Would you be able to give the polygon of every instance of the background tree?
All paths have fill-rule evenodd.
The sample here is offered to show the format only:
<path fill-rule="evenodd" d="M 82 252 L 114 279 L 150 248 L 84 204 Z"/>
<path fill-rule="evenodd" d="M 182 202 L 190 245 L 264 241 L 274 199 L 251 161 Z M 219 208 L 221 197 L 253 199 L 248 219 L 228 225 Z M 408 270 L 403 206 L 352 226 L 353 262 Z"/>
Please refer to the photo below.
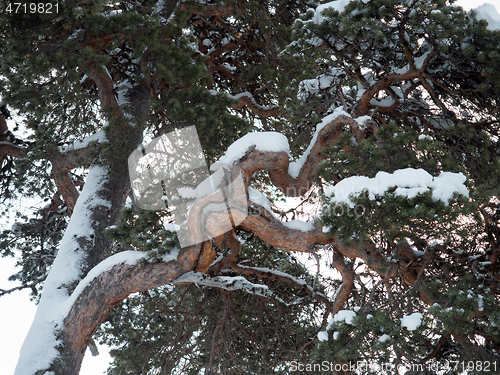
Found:
<path fill-rule="evenodd" d="M 103 322 L 98 337 L 119 347 L 111 373 L 235 373 L 287 371 L 287 360 L 327 360 L 340 364 L 366 359 L 406 365 L 461 360 L 474 361 L 474 370 L 499 359 L 498 248 L 498 124 L 500 32 L 488 30 L 485 23 L 444 1 L 351 1 L 345 8 L 337 2 L 319 6 L 313 3 L 240 2 L 96 1 L 89 2 L 61 1 L 59 14 L 3 12 L 1 52 L 2 128 L 0 144 L 4 209 L 18 196 L 36 196 L 51 202 L 33 217 L 22 220 L 1 236 L 2 255 L 20 254 L 21 271 L 13 276 L 36 294 L 43 288 L 37 315 L 22 353 L 16 373 L 77 374 L 85 349 Z M 195 123 L 208 162 L 215 162 L 235 140 L 252 130 L 279 131 L 289 138 L 290 151 L 284 137 L 270 132 L 252 138 L 252 147 L 224 156 L 243 175 L 249 214 L 234 231 L 180 251 L 175 235 L 163 225 L 171 220 L 169 211 L 140 211 L 130 198 L 127 156 L 142 142 Z M 309 274 L 289 252 L 324 254 L 343 282 Z M 205 230 L 216 233 L 223 213 L 207 210 L 215 195 L 197 199 L 192 212 L 205 212 Z M 22 115 L 30 134 L 21 140 L 6 127 L 10 110 Z M 271 206 L 262 192 L 273 200 L 296 195 L 306 198 L 295 210 L 284 212 Z M 289 222 L 308 201 L 316 208 L 317 219 L 309 223 Z M 312 351 L 321 324 L 320 345 Z M 232 145 L 247 144 L 248 137 Z M 336 317 L 326 325 L 330 312 Z M 301 158 L 291 164 L 289 156 Z M 368 190 L 376 182 L 378 191 Z"/>

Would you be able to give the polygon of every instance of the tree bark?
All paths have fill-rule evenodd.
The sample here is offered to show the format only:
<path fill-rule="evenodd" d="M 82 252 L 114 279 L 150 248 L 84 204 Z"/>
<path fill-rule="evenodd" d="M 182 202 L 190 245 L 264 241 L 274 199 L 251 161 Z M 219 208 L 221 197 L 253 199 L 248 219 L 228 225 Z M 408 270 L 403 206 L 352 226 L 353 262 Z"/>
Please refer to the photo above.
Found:
<path fill-rule="evenodd" d="M 60 360 L 54 363 L 52 370 L 58 375 L 71 375 L 78 374 L 86 349 L 92 336 L 103 322 L 114 307 L 131 294 L 159 287 L 173 282 L 184 273 L 192 269 L 198 258 L 202 246 L 194 246 L 180 252 L 176 261 L 153 263 L 147 263 L 143 265 L 136 265 L 120 264 L 94 278 L 78 297 L 64 321 L 63 340 L 64 344 Z"/>

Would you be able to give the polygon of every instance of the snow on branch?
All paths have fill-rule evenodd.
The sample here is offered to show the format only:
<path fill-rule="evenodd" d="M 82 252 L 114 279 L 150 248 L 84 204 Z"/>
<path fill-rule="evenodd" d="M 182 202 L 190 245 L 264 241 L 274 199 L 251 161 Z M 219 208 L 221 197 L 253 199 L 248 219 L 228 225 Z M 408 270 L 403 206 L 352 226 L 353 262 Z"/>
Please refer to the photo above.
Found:
<path fill-rule="evenodd" d="M 368 191 L 368 197 L 373 200 L 379 195 L 383 195 L 392 187 L 396 187 L 395 194 L 410 199 L 418 195 L 431 191 L 433 201 L 442 200 L 446 206 L 453 197 L 455 193 L 468 197 L 469 193 L 467 188 L 464 184 L 467 178 L 461 173 L 442 172 L 438 177 L 432 177 L 429 173 L 422 169 L 407 168 L 405 169 L 397 170 L 393 173 L 382 172 L 378 172 L 374 178 L 370 178 L 363 176 L 353 176 L 345 179 L 334 185 L 329 185 L 325 190 L 325 195 L 329 197 L 332 203 L 346 203 L 352 208 L 355 206 L 351 199 L 353 195 L 358 195 L 364 191 Z"/>
<path fill-rule="evenodd" d="M 174 281 L 175 284 L 188 283 L 192 283 L 196 285 L 201 285 L 219 288 L 230 291 L 238 290 L 242 290 L 251 294 L 258 295 L 267 298 L 272 297 L 273 294 L 266 285 L 252 283 L 241 276 L 229 277 L 231 276 L 215 276 L 211 277 L 202 272 L 189 272 L 184 274 Z"/>
<path fill-rule="evenodd" d="M 231 267 L 234 271 L 240 274 L 244 274 L 258 277 L 263 279 L 270 280 L 276 280 L 296 287 L 306 292 L 309 296 L 322 302 L 329 306 L 330 303 L 328 297 L 322 293 L 314 290 L 312 287 L 307 284 L 305 280 L 299 279 L 282 271 L 274 270 L 268 268 L 260 267 L 250 267 L 239 264 Z"/>
<path fill-rule="evenodd" d="M 107 143 L 108 141 L 105 134 L 104 130 L 100 130 L 100 131 L 90 136 L 83 138 L 85 139 L 75 141 L 71 145 L 67 145 L 59 146 L 59 151 L 62 153 L 66 153 L 70 151 L 80 150 L 86 148 L 92 142 L 103 143 Z"/>
<path fill-rule="evenodd" d="M 172 283 L 179 284 L 190 283 L 232 291 L 240 290 L 250 294 L 276 300 L 281 303 L 288 306 L 298 304 L 303 302 L 303 298 L 299 298 L 291 302 L 287 302 L 285 301 L 270 290 L 268 286 L 265 285 L 252 283 L 241 276 L 213 276 L 211 277 L 204 273 L 198 272 L 187 272 L 182 275 Z"/>
<path fill-rule="evenodd" d="M 251 132 L 240 138 L 228 147 L 225 153 L 218 161 L 213 164 L 210 168 L 213 171 L 217 170 L 219 164 L 227 164 L 232 163 L 240 159 L 248 153 L 254 150 L 266 152 L 286 152 L 289 156 L 289 145 L 288 140 L 285 135 L 277 132 Z"/>
<path fill-rule="evenodd" d="M 318 165 L 326 157 L 320 153 L 323 148 L 331 144 L 345 132 L 345 128 L 349 128 L 356 139 L 364 139 L 364 132 L 370 127 L 376 127 L 375 123 L 364 116 L 354 119 L 341 108 L 337 108 L 323 119 L 317 126 L 310 143 L 303 155 L 296 161 L 290 161 L 288 143 L 286 138 L 282 135 L 273 135 L 271 140 L 269 132 L 256 132 L 244 137 L 236 143 L 238 147 L 229 147 L 228 152 L 224 155 L 222 160 L 235 163 L 244 172 L 249 182 L 255 172 L 268 171 L 272 183 L 287 196 L 296 197 L 306 194 L 311 187 L 314 173 Z"/>
<path fill-rule="evenodd" d="M 232 108 L 237 110 L 242 108 L 245 106 L 260 117 L 265 118 L 275 116 L 284 115 L 281 111 L 279 107 L 275 106 L 267 106 L 261 105 L 257 103 L 254 97 L 250 92 L 246 91 L 235 95 L 229 94 L 224 94 L 214 90 L 209 90 L 210 94 L 215 95 L 221 94 L 225 95 L 229 98 L 241 102 Z"/>
<path fill-rule="evenodd" d="M 98 205 L 109 207 L 109 202 L 105 201 L 99 197 L 98 193 L 102 188 L 106 180 L 107 170 L 100 166 L 94 166 L 90 170 L 83 190 L 77 202 L 72 216 L 59 247 L 59 250 L 45 282 L 44 290 L 38 306 L 34 321 L 21 349 L 20 359 L 16 368 L 15 375 L 34 374 L 39 370 L 48 368 L 58 354 L 57 346 L 60 342 L 56 335 L 56 330 L 63 328 L 63 321 L 68 311 L 68 296 L 67 289 L 75 280 L 79 280 L 82 266 L 86 255 L 85 248 L 82 243 L 92 241 L 94 230 L 92 226 L 92 209 Z"/>

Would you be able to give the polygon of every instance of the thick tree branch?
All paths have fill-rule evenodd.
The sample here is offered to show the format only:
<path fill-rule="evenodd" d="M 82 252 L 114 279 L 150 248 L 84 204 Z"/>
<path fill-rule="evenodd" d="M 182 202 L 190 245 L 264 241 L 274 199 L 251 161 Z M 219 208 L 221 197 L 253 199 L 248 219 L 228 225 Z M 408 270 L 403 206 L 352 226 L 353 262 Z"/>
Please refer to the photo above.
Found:
<path fill-rule="evenodd" d="M 262 152 L 256 149 L 248 155 L 244 160 L 240 160 L 236 165 L 243 170 L 248 183 L 255 172 L 268 171 L 272 183 L 286 195 L 292 197 L 304 196 L 312 186 L 313 182 L 313 178 L 319 163 L 327 157 L 321 154 L 321 150 L 333 144 L 345 131 L 345 127 L 350 128 L 353 134 L 359 139 L 364 138 L 364 131 L 359 130 L 359 124 L 354 120 L 345 116 L 339 116 L 321 129 L 318 133 L 317 138 L 310 151 L 305 162 L 301 168 L 297 178 L 292 177 L 289 173 L 289 156 L 284 152 Z M 375 126 L 374 122 L 370 122 L 370 126 Z"/>
<path fill-rule="evenodd" d="M 256 115 L 262 118 L 275 117 L 280 116 L 288 118 L 279 107 L 275 106 L 270 107 L 259 105 L 251 94 L 247 92 L 241 94 L 235 95 L 230 95 L 229 97 L 235 100 L 239 100 L 241 102 L 237 105 L 232 108 L 237 110 L 242 108 L 246 106 L 246 107 Z"/>
<path fill-rule="evenodd" d="M 6 156 L 10 156 L 15 158 L 22 159 L 26 157 L 26 153 L 24 149 L 23 148 L 19 146 L 6 141 L 0 141 L 0 161 Z"/>
<path fill-rule="evenodd" d="M 335 299 L 333 304 L 332 313 L 335 314 L 343 307 L 349 296 L 351 292 L 352 288 L 354 284 L 354 271 L 347 266 L 342 255 L 334 250 L 332 258 L 332 264 L 342 276 L 342 284 L 336 294 Z"/>
<path fill-rule="evenodd" d="M 178 258 L 169 262 L 149 263 L 142 265 L 133 265 L 123 264 L 117 265 L 93 279 L 77 298 L 64 322 L 63 340 L 65 345 L 65 349 L 69 354 L 69 359 L 64 364 L 64 368 L 58 368 L 56 363 L 53 369 L 56 373 L 71 374 L 77 374 L 87 346 L 92 335 L 104 321 L 113 308 L 130 294 L 140 292 L 159 287 L 172 282 L 188 271 L 192 269 L 199 254 L 200 246 L 195 246 L 180 252 Z"/>

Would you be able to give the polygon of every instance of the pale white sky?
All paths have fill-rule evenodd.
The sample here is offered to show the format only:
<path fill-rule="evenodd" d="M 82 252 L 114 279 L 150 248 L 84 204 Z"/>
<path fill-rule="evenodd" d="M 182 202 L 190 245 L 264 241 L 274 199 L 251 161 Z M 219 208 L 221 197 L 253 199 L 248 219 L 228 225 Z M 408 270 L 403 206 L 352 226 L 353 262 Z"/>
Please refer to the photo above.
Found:
<path fill-rule="evenodd" d="M 500 13 L 500 0 L 490 0 L 484 1 L 478 0 L 480 1 L 474 0 L 457 0 L 455 4 L 456 5 L 458 5 L 462 7 L 466 10 L 470 10 L 471 9 L 476 8 L 486 3 L 488 3 L 494 5 L 499 13 Z"/>
<path fill-rule="evenodd" d="M 36 309 L 35 303 L 29 301 L 29 291 L 25 290 L 12 293 L 11 295 L 0 297 L 0 331 L 2 339 L 0 342 L 0 361 L 3 374 L 8 375 L 13 374 L 16 366 L 20 348 L 33 320 Z M 100 355 L 96 357 L 91 356 L 89 350 L 87 350 L 80 375 L 99 375 L 105 373 L 111 358 L 107 352 L 107 348 L 103 347 L 99 347 Z M 10 289 L 18 284 L 6 280 L 14 271 L 14 260 L 7 258 L 0 258 L 0 289 Z M 455 4 L 461 6 L 467 10 L 478 7 L 486 2 L 494 5 L 500 14 L 500 0 L 477 1 L 473 0 L 458 0 Z"/>

